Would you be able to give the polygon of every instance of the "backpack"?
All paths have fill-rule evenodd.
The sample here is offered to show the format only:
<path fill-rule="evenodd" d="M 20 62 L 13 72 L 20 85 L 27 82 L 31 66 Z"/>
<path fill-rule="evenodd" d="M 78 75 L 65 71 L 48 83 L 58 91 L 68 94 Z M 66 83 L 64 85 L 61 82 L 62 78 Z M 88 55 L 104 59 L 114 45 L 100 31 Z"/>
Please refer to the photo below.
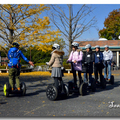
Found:
<path fill-rule="evenodd" d="M 11 51 L 11 53 L 9 55 L 10 59 L 10 63 L 7 65 L 10 67 L 17 67 L 18 68 L 20 62 L 19 55 L 19 53 L 20 55 L 19 50 L 15 51 Z"/>

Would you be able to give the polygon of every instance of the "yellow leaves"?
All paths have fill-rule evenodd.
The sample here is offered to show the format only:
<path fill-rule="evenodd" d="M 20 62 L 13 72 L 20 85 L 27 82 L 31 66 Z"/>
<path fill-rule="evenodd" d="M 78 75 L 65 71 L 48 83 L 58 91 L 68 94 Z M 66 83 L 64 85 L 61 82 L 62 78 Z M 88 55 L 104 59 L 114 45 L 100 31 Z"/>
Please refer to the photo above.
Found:
<path fill-rule="evenodd" d="M 87 112 L 91 112 L 89 111 L 87 110 Z"/>
<path fill-rule="evenodd" d="M 105 114 L 109 114 L 109 112 L 108 112 Z"/>

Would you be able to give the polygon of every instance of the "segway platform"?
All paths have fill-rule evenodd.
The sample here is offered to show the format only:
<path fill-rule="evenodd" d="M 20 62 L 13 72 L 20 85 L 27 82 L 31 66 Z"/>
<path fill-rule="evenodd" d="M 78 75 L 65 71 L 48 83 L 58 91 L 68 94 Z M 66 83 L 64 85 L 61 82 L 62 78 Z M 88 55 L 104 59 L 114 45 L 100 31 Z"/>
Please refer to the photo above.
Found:
<path fill-rule="evenodd" d="M 19 92 L 15 86 L 14 89 L 15 90 L 12 90 L 10 84 L 8 83 L 4 84 L 3 90 L 4 94 L 4 96 L 9 97 L 10 94 L 19 94 L 24 96 L 26 93 L 26 86 L 24 82 L 23 82 L 21 83 L 20 84 L 20 90 Z"/>

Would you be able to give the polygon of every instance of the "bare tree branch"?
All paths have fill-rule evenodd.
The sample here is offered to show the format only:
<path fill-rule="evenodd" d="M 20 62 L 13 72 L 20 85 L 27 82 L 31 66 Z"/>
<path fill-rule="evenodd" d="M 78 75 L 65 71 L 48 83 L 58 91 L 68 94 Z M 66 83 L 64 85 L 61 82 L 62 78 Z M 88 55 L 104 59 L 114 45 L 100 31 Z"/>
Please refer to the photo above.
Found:
<path fill-rule="evenodd" d="M 53 10 L 51 14 L 50 19 L 60 32 L 64 35 L 66 39 L 69 43 L 69 49 L 72 49 L 71 48 L 71 45 L 74 40 L 78 38 L 86 31 L 92 27 L 94 27 L 95 22 L 96 24 L 95 17 L 93 17 L 89 20 L 88 20 L 89 18 L 88 17 L 93 10 L 91 6 L 90 7 L 86 5 L 85 4 L 81 6 L 79 10 L 77 11 L 75 15 L 73 15 L 73 5 L 69 4 L 68 3 L 67 8 L 69 9 L 69 13 L 68 15 L 62 10 L 64 9 L 60 9 L 62 8 L 56 5 L 51 5 L 52 10 Z M 58 24 L 57 20 L 58 19 L 60 21 Z M 55 20 L 54 16 L 58 18 L 57 19 L 56 18 Z M 81 26 L 77 26 L 79 25 L 79 22 Z M 69 16 L 69 17 L 66 16 L 70 15 Z M 69 51 L 70 52 L 72 50 L 70 50 Z M 87 23 L 86 21 L 87 18 Z"/>

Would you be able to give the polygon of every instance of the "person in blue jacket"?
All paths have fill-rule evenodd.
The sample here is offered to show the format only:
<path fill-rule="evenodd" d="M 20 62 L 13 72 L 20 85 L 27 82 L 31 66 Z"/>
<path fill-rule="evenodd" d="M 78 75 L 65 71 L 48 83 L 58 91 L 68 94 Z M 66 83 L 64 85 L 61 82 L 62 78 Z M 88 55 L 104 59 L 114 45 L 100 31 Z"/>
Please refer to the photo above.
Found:
<path fill-rule="evenodd" d="M 95 51 L 97 52 L 94 53 L 95 57 L 94 68 L 94 72 L 96 83 L 98 83 L 98 72 L 100 75 L 100 85 L 102 81 L 102 76 L 103 62 L 102 64 L 103 60 L 103 54 L 104 53 L 100 52 L 100 47 L 101 46 L 97 45 L 95 47 Z"/>
<path fill-rule="evenodd" d="M 28 60 L 19 49 L 19 44 L 15 42 L 13 43 L 13 47 L 9 49 L 11 50 L 8 51 L 8 56 L 7 54 L 9 61 L 8 65 L 9 69 L 9 83 L 13 91 L 14 89 L 13 82 L 14 78 L 15 78 L 17 86 L 17 90 L 20 90 L 20 80 L 19 82 L 20 70 L 21 66 L 20 62 L 20 58 L 22 58 L 23 59 L 31 65 L 34 66 L 33 62 Z"/>

